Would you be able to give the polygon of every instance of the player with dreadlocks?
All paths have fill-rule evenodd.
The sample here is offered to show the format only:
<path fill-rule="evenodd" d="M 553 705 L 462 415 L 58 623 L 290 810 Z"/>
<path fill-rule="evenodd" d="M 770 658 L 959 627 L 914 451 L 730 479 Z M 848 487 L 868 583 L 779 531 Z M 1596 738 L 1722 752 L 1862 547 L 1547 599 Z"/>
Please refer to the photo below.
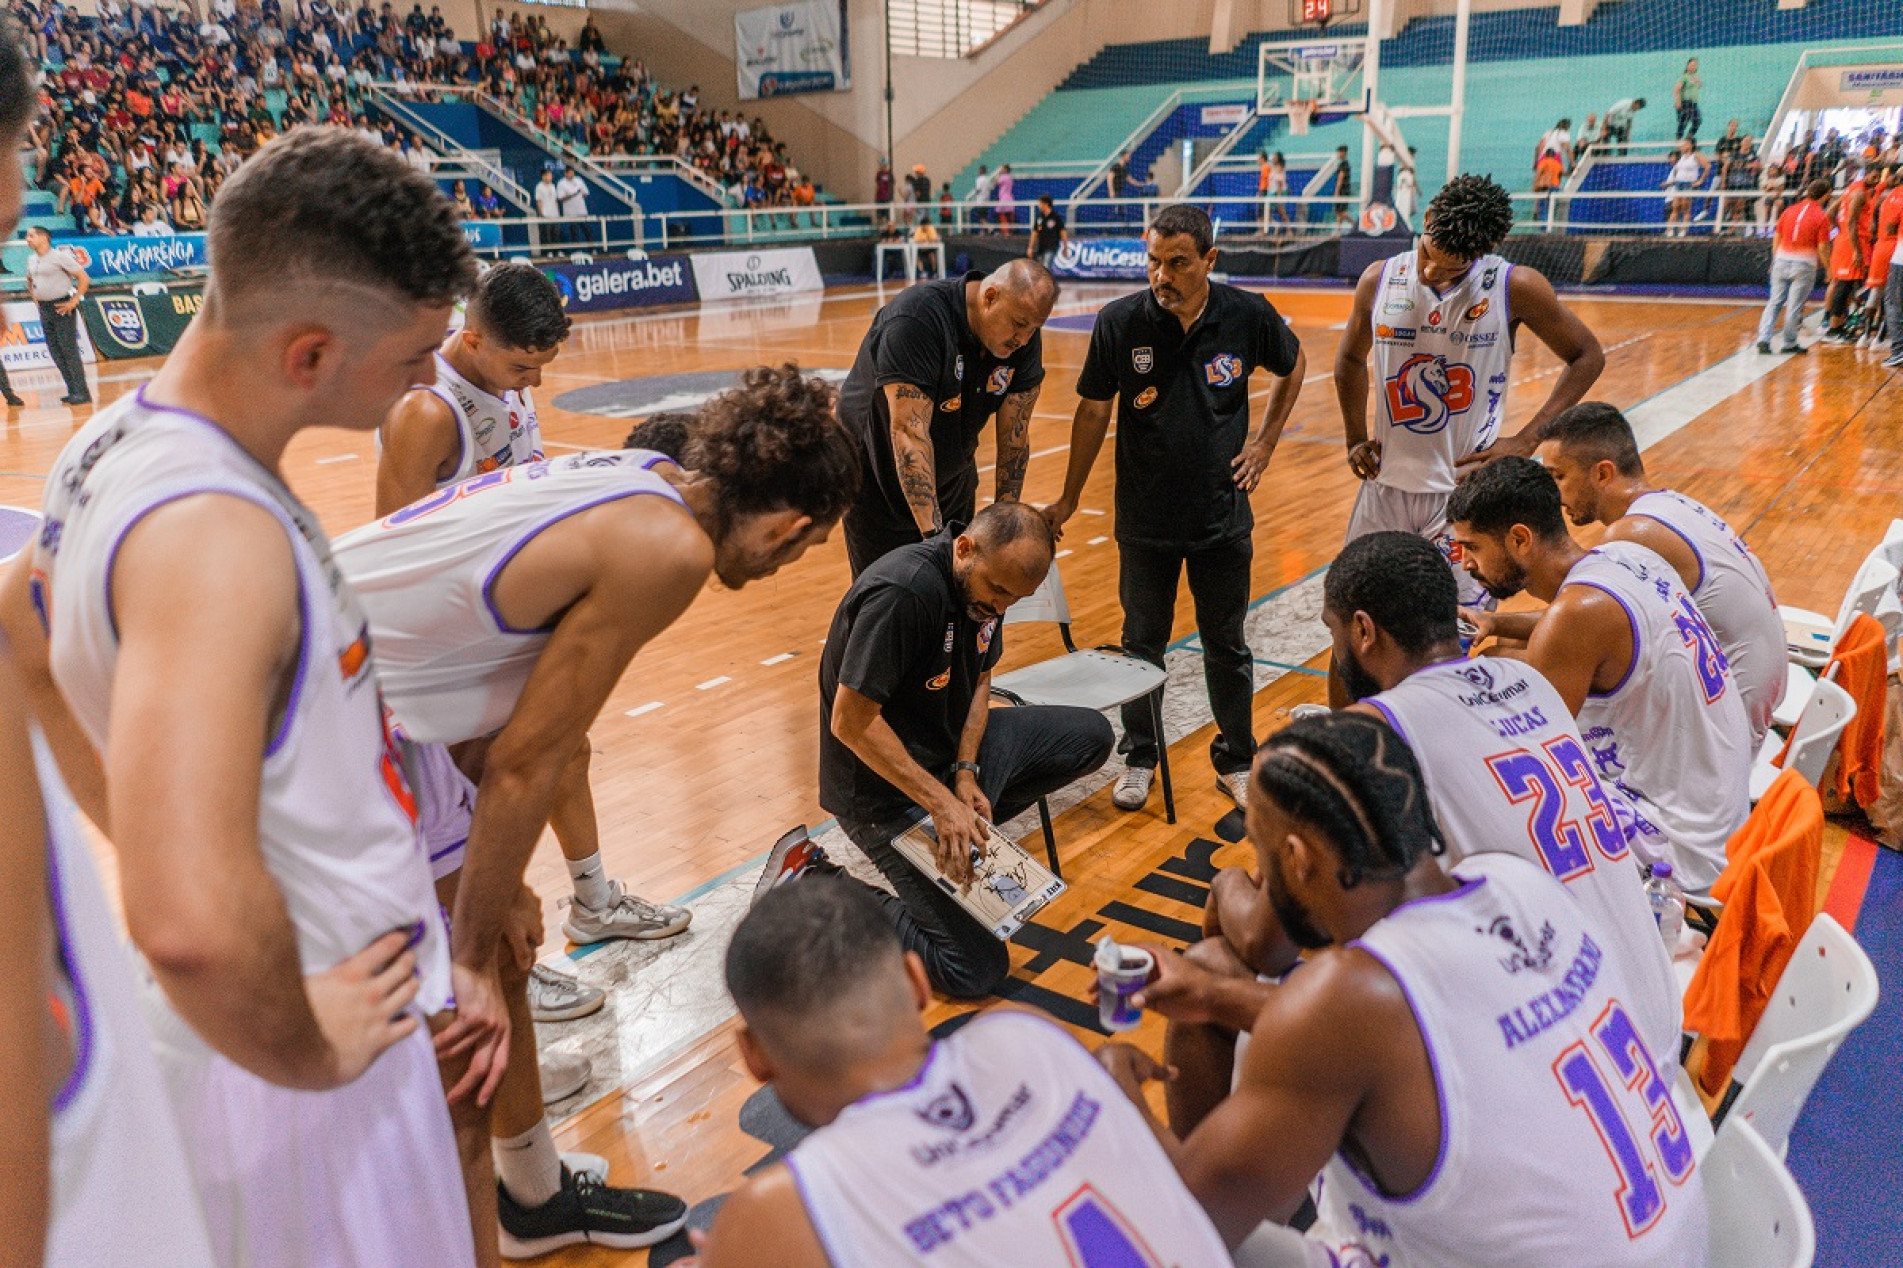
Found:
<path fill-rule="evenodd" d="M 1513 854 L 1474 853 L 1444 871 L 1435 857 L 1440 845 L 1421 771 L 1405 741 L 1380 718 L 1340 713 L 1294 723 L 1261 746 L 1245 815 L 1269 910 L 1308 957 L 1278 985 L 1220 976 L 1157 946 L 1158 976 L 1135 1002 L 1188 1022 L 1226 1015 L 1252 1034 L 1231 1092 L 1185 1134 L 1151 1123 L 1189 1188 L 1232 1247 L 1248 1240 L 1242 1263 L 1277 1265 L 1408 1263 L 1493 1268 L 1562 1261 L 1591 1246 L 1596 1262 L 1617 1265 L 1703 1262 L 1707 1219 L 1691 1141 L 1659 1067 L 1628 1011 L 1633 979 L 1591 917 L 1544 869 Z M 1138 1049 L 1113 1043 L 1099 1057 L 1146 1115 L 1142 1084 L 1162 1071 Z M 1305 1236 L 1283 1227 L 1314 1186 L 1320 1217 Z"/>
<path fill-rule="evenodd" d="M 1357 284 L 1354 307 L 1337 350 L 1334 380 L 1344 424 L 1348 465 L 1363 482 L 1351 516 L 1347 540 L 1384 529 L 1414 532 L 1442 547 L 1468 606 L 1491 607 L 1484 593 L 1453 561 L 1444 512 L 1460 467 L 1508 453 L 1531 454 L 1547 421 L 1582 398 L 1603 370 L 1604 356 L 1597 338 L 1557 297 L 1549 281 L 1534 268 L 1512 264 L 1494 253 L 1513 225 L 1512 206 L 1507 191 L 1486 176 L 1460 175 L 1431 199 L 1413 248 L 1367 268 Z M 1542 405 L 1514 436 L 1501 438 L 1515 335 L 1523 323 L 1565 364 Z M 1374 363 L 1374 426 L 1369 428 L 1370 352 Z M 1331 700 L 1338 707 L 1348 701 L 1337 689 Z"/>

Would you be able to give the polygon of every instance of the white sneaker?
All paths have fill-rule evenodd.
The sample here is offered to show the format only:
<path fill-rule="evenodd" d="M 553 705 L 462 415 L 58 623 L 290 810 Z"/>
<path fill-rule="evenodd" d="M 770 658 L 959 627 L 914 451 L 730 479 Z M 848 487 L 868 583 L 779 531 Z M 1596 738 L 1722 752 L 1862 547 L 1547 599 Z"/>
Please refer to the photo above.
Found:
<path fill-rule="evenodd" d="M 536 964 L 530 971 L 527 990 L 533 1021 L 546 1023 L 567 1021 L 590 1015 L 602 1008 L 605 1001 L 605 992 L 581 982 L 575 977 L 561 972 L 546 964 Z"/>
<path fill-rule="evenodd" d="M 1127 766 L 1115 785 L 1112 798 L 1114 806 L 1126 811 L 1140 810 L 1147 800 L 1155 772 L 1153 767 Z"/>
<path fill-rule="evenodd" d="M 544 1103 L 552 1104 L 581 1092 L 587 1085 L 592 1075 L 592 1067 L 587 1059 L 577 1055 L 553 1052 L 539 1053 L 539 1067 Z"/>
<path fill-rule="evenodd" d="M 1292 721 L 1300 721 L 1327 716 L 1333 712 L 1328 706 L 1320 704 L 1306 703 L 1293 706 L 1289 711 L 1289 715 Z"/>
<path fill-rule="evenodd" d="M 562 929 L 573 942 L 585 944 L 614 939 L 652 940 L 669 937 L 684 931 L 692 921 L 692 912 L 684 908 L 653 903 L 627 892 L 619 881 L 610 880 L 611 901 L 604 909 L 591 908 L 576 898 L 565 900 L 569 912 Z"/>
<path fill-rule="evenodd" d="M 578 1177 L 585 1176 L 590 1177 L 596 1184 L 605 1184 L 608 1176 L 609 1164 L 606 1158 L 596 1154 L 581 1152 L 563 1152 L 559 1155 L 563 1165 Z"/>
<path fill-rule="evenodd" d="M 1218 775 L 1216 782 L 1218 788 L 1232 799 L 1238 810 L 1246 810 L 1250 773 L 1247 769 Z"/>

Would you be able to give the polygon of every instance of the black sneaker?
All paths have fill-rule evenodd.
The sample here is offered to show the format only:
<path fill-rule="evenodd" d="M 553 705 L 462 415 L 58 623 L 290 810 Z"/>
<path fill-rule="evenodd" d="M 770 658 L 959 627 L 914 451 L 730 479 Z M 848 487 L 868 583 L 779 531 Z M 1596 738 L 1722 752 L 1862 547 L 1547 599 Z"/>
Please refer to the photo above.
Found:
<path fill-rule="evenodd" d="M 1780 349 L 1781 353 L 1788 355 L 1807 355 L 1809 349 L 1802 345 L 1797 345 L 1793 345 L 1785 346 Z"/>
<path fill-rule="evenodd" d="M 498 1183 L 498 1209 L 501 1257 L 512 1260 L 531 1258 L 571 1244 L 586 1244 L 621 1249 L 649 1247 L 672 1236 L 685 1225 L 688 1207 L 682 1199 L 652 1190 L 611 1188 L 590 1174 L 575 1172 L 563 1165 L 561 1190 L 549 1201 L 538 1208 L 525 1208 L 513 1200 L 506 1187 Z"/>
<path fill-rule="evenodd" d="M 1767 341 L 1761 341 L 1756 344 L 1756 349 L 1759 354 L 1766 355 L 1770 355 L 1774 352 L 1771 346 Z"/>
<path fill-rule="evenodd" d="M 23 399 L 15 393 L 11 391 L 7 391 L 0 398 L 10 407 L 22 407 L 26 404 Z"/>

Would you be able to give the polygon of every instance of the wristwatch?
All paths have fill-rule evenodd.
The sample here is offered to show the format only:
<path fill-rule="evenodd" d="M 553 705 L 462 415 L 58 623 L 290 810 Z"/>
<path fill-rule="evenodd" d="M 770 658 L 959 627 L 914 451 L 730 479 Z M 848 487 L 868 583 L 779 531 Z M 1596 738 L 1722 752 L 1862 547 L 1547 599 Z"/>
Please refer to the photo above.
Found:
<path fill-rule="evenodd" d="M 952 764 L 951 771 L 953 776 L 962 771 L 968 771 L 976 777 L 980 776 L 980 768 L 977 763 L 969 761 L 960 761 Z"/>

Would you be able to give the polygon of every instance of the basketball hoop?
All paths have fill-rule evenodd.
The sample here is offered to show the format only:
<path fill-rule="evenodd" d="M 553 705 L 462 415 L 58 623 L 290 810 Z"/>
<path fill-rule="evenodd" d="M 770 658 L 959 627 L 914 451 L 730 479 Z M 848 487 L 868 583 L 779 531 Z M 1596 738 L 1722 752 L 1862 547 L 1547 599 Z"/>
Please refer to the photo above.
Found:
<path fill-rule="evenodd" d="M 1318 104 L 1316 99 L 1291 99 L 1288 104 L 1288 117 L 1291 136 L 1307 135 Z"/>

